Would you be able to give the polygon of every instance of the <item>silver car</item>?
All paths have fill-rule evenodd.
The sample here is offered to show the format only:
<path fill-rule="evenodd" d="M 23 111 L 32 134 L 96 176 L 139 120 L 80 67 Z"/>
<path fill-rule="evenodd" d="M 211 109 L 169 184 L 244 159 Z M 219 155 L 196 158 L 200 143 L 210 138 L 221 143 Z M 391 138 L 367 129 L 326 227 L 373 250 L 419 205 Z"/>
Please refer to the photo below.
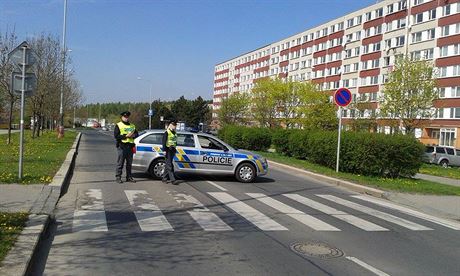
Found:
<path fill-rule="evenodd" d="M 238 181 L 247 183 L 252 182 L 258 176 L 265 175 L 268 171 L 268 164 L 265 158 L 247 151 L 239 150 L 233 148 L 224 142 L 214 136 L 202 133 L 184 132 L 177 132 L 177 152 L 174 158 L 174 168 L 176 172 L 181 172 L 201 174 L 224 175 L 234 175 Z M 133 160 L 132 169 L 148 173 L 158 180 L 163 176 L 165 168 L 165 154 L 162 150 L 162 138 L 165 130 L 153 130 L 143 133 L 134 140 L 136 145 Z"/>
<path fill-rule="evenodd" d="M 428 163 L 434 164 L 438 164 L 446 168 L 449 166 L 460 166 L 460 149 L 456 149 L 452 147 L 442 146 L 426 146 L 424 160 Z"/>

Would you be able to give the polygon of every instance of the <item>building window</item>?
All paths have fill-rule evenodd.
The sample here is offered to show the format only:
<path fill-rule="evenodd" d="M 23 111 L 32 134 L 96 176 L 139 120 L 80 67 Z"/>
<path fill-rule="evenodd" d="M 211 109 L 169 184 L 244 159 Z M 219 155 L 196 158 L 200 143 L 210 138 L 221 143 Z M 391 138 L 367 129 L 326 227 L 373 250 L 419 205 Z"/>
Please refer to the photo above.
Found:
<path fill-rule="evenodd" d="M 406 26 L 406 18 L 401 19 L 397 20 L 397 26 L 398 30 L 400 28 L 405 28 Z"/>
<path fill-rule="evenodd" d="M 419 5 L 424 3 L 426 1 L 424 0 L 414 0 L 414 5 Z"/>
<path fill-rule="evenodd" d="M 390 64 L 390 57 L 384 57 L 383 60 L 384 60 L 383 65 L 385 66 L 389 66 Z"/>
<path fill-rule="evenodd" d="M 429 20 L 432 20 L 436 18 L 436 9 L 432 9 L 434 10 L 429 11 Z"/>
<path fill-rule="evenodd" d="M 416 14 L 415 17 L 415 23 L 419 23 L 423 22 L 423 13 L 418 13 L 420 14 Z"/>
<path fill-rule="evenodd" d="M 387 7 L 387 14 L 390 14 L 394 12 L 394 8 L 393 4 L 389 5 Z"/>
<path fill-rule="evenodd" d="M 418 33 L 413 33 L 412 36 L 412 43 L 416 43 L 421 41 L 422 39 L 422 32 L 416 32 Z"/>
<path fill-rule="evenodd" d="M 456 132 L 455 129 L 441 129 L 440 132 L 439 146 L 454 146 L 455 144 L 455 136 Z"/>
<path fill-rule="evenodd" d="M 366 21 L 370 21 L 372 18 L 372 13 L 371 12 L 367 12 L 365 16 L 366 16 Z"/>
<path fill-rule="evenodd" d="M 377 9 L 375 12 L 376 16 L 376 18 L 378 18 L 383 16 L 383 8 L 379 8 L 381 9 Z"/>
<path fill-rule="evenodd" d="M 407 0 L 401 0 L 403 1 L 399 1 L 398 4 L 398 11 L 400 11 L 406 9 L 407 9 Z"/>
<path fill-rule="evenodd" d="M 460 108 L 451 108 L 450 117 L 451 118 L 459 119 L 460 117 Z"/>
<path fill-rule="evenodd" d="M 452 4 L 450 4 L 443 7 L 443 16 L 446 16 L 451 14 L 451 8 Z"/>
<path fill-rule="evenodd" d="M 400 36 L 396 38 L 396 47 L 401 46 L 403 46 L 405 43 L 405 36 L 403 35 L 404 36 Z"/>

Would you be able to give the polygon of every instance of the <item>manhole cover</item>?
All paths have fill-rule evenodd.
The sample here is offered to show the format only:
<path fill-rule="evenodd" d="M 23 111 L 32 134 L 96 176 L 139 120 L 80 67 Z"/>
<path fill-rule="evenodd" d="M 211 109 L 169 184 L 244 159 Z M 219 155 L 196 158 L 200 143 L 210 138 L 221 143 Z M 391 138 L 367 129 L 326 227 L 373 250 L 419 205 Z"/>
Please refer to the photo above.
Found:
<path fill-rule="evenodd" d="M 295 252 L 300 255 L 310 257 L 314 257 L 324 259 L 328 259 L 341 257 L 345 254 L 339 248 L 332 247 L 327 244 L 319 242 L 313 242 L 298 242 L 291 244 L 290 248 Z"/>

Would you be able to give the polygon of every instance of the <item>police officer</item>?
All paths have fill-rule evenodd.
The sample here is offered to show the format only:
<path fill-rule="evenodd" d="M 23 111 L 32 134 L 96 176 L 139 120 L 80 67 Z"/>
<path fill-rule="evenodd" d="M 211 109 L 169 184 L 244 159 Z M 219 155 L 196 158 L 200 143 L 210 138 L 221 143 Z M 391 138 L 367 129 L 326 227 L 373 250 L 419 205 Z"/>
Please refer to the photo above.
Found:
<path fill-rule="evenodd" d="M 116 175 L 116 183 L 123 183 L 122 179 L 121 179 L 123 167 L 126 160 L 126 182 L 130 182 L 134 183 L 137 182 L 133 179 L 131 169 L 133 158 L 133 152 L 132 150 L 135 145 L 134 140 L 138 135 L 135 125 L 129 122 L 129 116 L 132 114 L 128 111 L 125 111 L 120 114 L 121 116 L 121 121 L 116 124 L 114 131 L 114 136 L 116 140 L 117 154 L 118 152 Z"/>
<path fill-rule="evenodd" d="M 177 183 L 176 178 L 175 180 L 174 172 L 173 159 L 176 153 L 177 142 L 176 125 L 176 121 L 171 121 L 168 126 L 168 127 L 163 136 L 162 143 L 163 150 L 166 154 L 166 166 L 162 181 L 165 182 L 172 183 L 176 185 Z"/>

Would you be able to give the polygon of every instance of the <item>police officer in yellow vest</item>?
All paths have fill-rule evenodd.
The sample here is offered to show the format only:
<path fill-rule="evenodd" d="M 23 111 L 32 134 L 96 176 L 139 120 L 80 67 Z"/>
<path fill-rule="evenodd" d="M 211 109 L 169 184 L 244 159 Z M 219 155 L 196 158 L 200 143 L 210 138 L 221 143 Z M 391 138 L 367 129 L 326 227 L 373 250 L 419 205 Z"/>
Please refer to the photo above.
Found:
<path fill-rule="evenodd" d="M 173 159 L 176 153 L 177 142 L 176 125 L 176 121 L 171 121 L 168 127 L 163 136 L 162 142 L 163 150 L 166 154 L 166 166 L 162 181 L 170 183 L 177 184 L 177 182 L 175 178 L 174 173 Z"/>
<path fill-rule="evenodd" d="M 116 175 L 116 183 L 123 183 L 122 179 L 121 179 L 123 167 L 126 160 L 126 182 L 130 182 L 134 183 L 137 182 L 133 179 L 131 170 L 133 158 L 133 154 L 134 140 L 138 135 L 135 125 L 129 122 L 129 116 L 132 114 L 128 111 L 126 111 L 121 113 L 121 121 L 116 124 L 114 131 L 114 136 L 116 140 L 117 152 L 118 153 Z"/>

